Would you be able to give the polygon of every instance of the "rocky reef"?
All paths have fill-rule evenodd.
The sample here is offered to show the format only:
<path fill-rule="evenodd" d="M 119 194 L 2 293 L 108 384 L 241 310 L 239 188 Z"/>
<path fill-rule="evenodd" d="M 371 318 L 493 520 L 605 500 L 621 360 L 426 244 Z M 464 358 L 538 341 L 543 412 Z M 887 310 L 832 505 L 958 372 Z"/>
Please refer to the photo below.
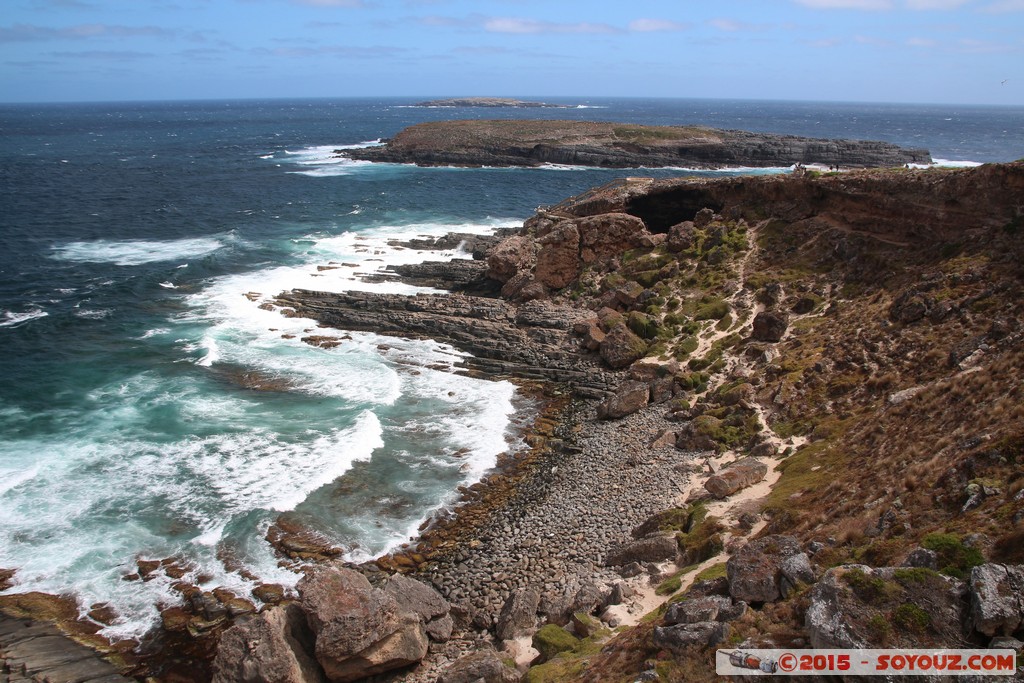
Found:
<path fill-rule="evenodd" d="M 783 167 L 799 164 L 817 164 L 844 168 L 904 166 L 909 163 L 931 163 L 928 150 L 902 148 L 894 144 L 876 141 L 820 139 L 693 126 L 649 126 L 615 123 L 554 120 L 458 120 L 417 124 L 404 129 L 382 146 L 338 151 L 338 155 L 369 161 L 418 164 L 424 166 L 537 166 L 548 163 L 614 168 L 673 167 L 712 169 L 728 167 Z"/>

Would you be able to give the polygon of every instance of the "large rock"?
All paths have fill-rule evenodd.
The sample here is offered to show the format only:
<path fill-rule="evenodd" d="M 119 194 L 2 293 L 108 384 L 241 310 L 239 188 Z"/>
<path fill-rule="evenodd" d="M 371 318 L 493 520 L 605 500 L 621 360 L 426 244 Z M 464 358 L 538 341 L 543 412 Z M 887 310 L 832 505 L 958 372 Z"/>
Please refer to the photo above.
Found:
<path fill-rule="evenodd" d="M 845 618 L 844 596 L 851 590 L 842 579 L 843 572 L 850 567 L 845 567 L 840 570 L 830 569 L 814 586 L 810 595 L 810 604 L 805 614 L 805 624 L 811 644 L 815 648 L 861 648 L 868 647 L 868 643 L 864 636 L 856 632 L 851 621 Z"/>
<path fill-rule="evenodd" d="M 719 613 L 729 613 L 733 605 L 731 599 L 725 596 L 715 595 L 709 595 L 670 603 L 665 615 L 665 622 L 670 625 L 718 621 Z"/>
<path fill-rule="evenodd" d="M 609 552 L 605 560 L 606 566 L 615 566 L 628 564 L 632 562 L 658 562 L 675 558 L 678 552 L 678 543 L 673 536 L 656 535 L 625 543 Z"/>
<path fill-rule="evenodd" d="M 520 678 L 515 670 L 505 665 L 498 653 L 491 649 L 485 649 L 461 657 L 448 667 L 438 679 L 438 683 L 493 683 L 515 683 Z"/>
<path fill-rule="evenodd" d="M 969 585 L 971 600 L 971 617 L 976 630 L 988 636 L 1011 635 L 1024 623 L 1024 565 L 1011 566 L 996 564 L 983 564 L 972 569 Z"/>
<path fill-rule="evenodd" d="M 627 367 L 646 353 L 647 346 L 645 342 L 632 332 L 624 323 L 620 323 L 610 331 L 600 345 L 600 356 L 611 369 L 619 369 Z"/>
<path fill-rule="evenodd" d="M 730 594 L 734 599 L 752 603 L 772 602 L 782 596 L 782 575 L 781 568 L 786 559 L 803 553 L 795 537 L 774 535 L 748 542 L 727 561 L 727 575 L 729 582 Z"/>
<path fill-rule="evenodd" d="M 521 235 L 516 235 L 507 238 L 491 249 L 487 257 L 487 277 L 505 283 L 521 271 L 532 268 L 535 258 L 535 243 L 531 238 Z"/>
<path fill-rule="evenodd" d="M 695 227 L 692 221 L 686 221 L 672 226 L 669 230 L 666 245 L 667 250 L 674 253 L 685 251 L 693 248 L 696 242 L 694 231 Z"/>
<path fill-rule="evenodd" d="M 424 657 L 428 648 L 428 639 L 419 614 L 402 609 L 396 600 L 384 591 L 373 588 L 364 576 L 352 570 L 332 567 L 318 567 L 305 576 L 297 585 L 301 605 L 306 614 L 308 623 L 315 635 L 315 655 L 331 682 L 342 683 L 413 664 Z"/>
<path fill-rule="evenodd" d="M 723 622 L 707 621 L 706 622 L 688 623 L 654 628 L 653 643 L 656 647 L 669 650 L 678 654 L 690 646 L 709 647 L 724 642 L 728 637 L 731 631 L 729 624 Z"/>
<path fill-rule="evenodd" d="M 532 589 L 521 589 L 510 594 L 506 600 L 499 615 L 496 627 L 496 635 L 499 640 L 510 640 L 518 637 L 536 625 L 537 612 L 540 601 L 540 594 Z"/>
<path fill-rule="evenodd" d="M 578 279 L 580 271 L 579 251 L 580 247 L 580 236 L 577 228 L 570 220 L 560 223 L 549 233 L 537 241 L 540 247 L 537 253 L 534 274 L 535 279 L 543 285 L 552 289 L 561 289 Z"/>
<path fill-rule="evenodd" d="M 767 473 L 767 465 L 752 457 L 744 457 L 709 478 L 704 485 L 705 489 L 714 496 L 720 498 L 725 498 L 740 490 L 762 481 Z"/>
<path fill-rule="evenodd" d="M 597 418 L 602 419 L 618 419 L 633 414 L 648 404 L 650 396 L 649 384 L 643 382 L 630 380 L 622 383 L 614 395 L 605 400 L 597 406 Z"/>
<path fill-rule="evenodd" d="M 440 642 L 444 642 L 450 639 L 455 624 L 449 614 L 451 606 L 433 587 L 420 581 L 397 574 L 390 577 L 384 587 L 384 592 L 392 596 L 403 610 L 417 614 L 431 639 Z"/>
<path fill-rule="evenodd" d="M 808 593 L 808 607 L 805 614 L 805 625 L 812 647 L 825 649 L 879 647 L 921 647 L 923 643 L 931 642 L 950 648 L 972 647 L 962 627 L 967 616 L 966 586 L 962 582 L 928 570 L 890 567 L 874 568 L 861 565 L 846 565 L 829 569 Z"/>
<path fill-rule="evenodd" d="M 931 313 L 936 303 L 935 298 L 911 289 L 904 292 L 894 300 L 889 309 L 889 316 L 892 321 L 907 324 L 915 322 L 922 319 Z"/>
<path fill-rule="evenodd" d="M 320 683 L 325 680 L 323 671 L 313 656 L 313 634 L 309 631 L 305 616 L 295 603 L 274 607 L 254 616 L 238 621 L 221 636 L 213 666 L 213 683 Z"/>
<path fill-rule="evenodd" d="M 605 213 L 574 220 L 580 236 L 580 259 L 585 266 L 619 255 L 628 250 L 652 245 L 651 236 L 642 220 L 638 217 L 623 213 Z"/>
<path fill-rule="evenodd" d="M 783 337 L 788 327 L 788 316 L 783 314 L 766 311 L 762 311 L 756 315 L 753 321 L 752 339 L 755 341 L 772 342 L 779 342 Z"/>
<path fill-rule="evenodd" d="M 780 565 L 780 580 L 779 587 L 783 597 L 788 597 L 795 590 L 802 585 L 809 585 L 815 582 L 815 574 L 808 555 L 803 551 L 784 559 Z"/>

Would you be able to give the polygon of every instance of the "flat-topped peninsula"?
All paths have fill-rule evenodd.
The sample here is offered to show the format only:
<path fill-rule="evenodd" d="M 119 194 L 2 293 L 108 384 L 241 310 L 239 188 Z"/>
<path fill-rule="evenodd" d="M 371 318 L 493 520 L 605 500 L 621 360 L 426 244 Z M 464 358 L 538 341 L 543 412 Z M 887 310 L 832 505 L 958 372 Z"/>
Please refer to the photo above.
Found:
<path fill-rule="evenodd" d="M 511 98 L 489 97 L 463 97 L 459 98 L 448 98 L 425 101 L 412 105 L 419 107 L 476 107 L 499 108 L 573 108 L 573 105 L 555 104 L 543 102 L 525 101 Z"/>
<path fill-rule="evenodd" d="M 671 167 L 714 169 L 733 167 L 778 167 L 799 164 L 818 164 L 843 168 L 901 166 L 910 163 L 931 163 L 929 150 L 904 148 L 891 143 L 878 141 L 821 139 L 693 126 L 650 126 L 620 123 L 555 120 L 453 120 L 418 124 L 405 128 L 382 146 L 338 151 L 339 155 L 361 160 L 434 166 L 478 166 L 530 167 L 553 163 L 612 168 Z"/>

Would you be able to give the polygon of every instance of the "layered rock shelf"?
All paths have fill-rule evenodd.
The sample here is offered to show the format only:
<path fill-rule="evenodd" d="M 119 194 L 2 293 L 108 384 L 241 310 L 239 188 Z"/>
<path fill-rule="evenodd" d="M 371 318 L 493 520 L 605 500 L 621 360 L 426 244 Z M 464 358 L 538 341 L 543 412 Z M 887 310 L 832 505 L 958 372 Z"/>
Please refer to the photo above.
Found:
<path fill-rule="evenodd" d="M 404 129 L 382 146 L 338 151 L 339 155 L 361 160 L 415 164 L 423 166 L 538 166 L 544 164 L 565 164 L 612 168 L 673 167 L 712 169 L 731 167 L 786 167 L 798 164 L 818 164 L 843 168 L 899 166 L 932 162 L 928 150 L 906 148 L 880 141 L 818 139 L 787 135 L 718 129 L 696 126 L 649 126 L 615 123 L 554 120 L 457 120 L 417 124 Z"/>

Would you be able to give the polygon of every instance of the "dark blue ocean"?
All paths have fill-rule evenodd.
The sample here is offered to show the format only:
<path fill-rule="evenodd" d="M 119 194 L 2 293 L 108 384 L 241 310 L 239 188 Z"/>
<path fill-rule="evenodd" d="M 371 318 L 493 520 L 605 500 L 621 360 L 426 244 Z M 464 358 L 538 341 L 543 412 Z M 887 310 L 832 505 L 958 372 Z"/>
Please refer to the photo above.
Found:
<path fill-rule="evenodd" d="M 657 124 L 694 124 L 815 136 L 878 139 L 930 149 L 934 157 L 956 163 L 1006 161 L 1024 157 L 1024 108 L 676 100 L 573 100 L 584 107 L 558 110 L 423 109 L 399 99 L 0 106 L 0 512 L 0 567 L 16 569 L 14 590 L 75 594 L 83 608 L 109 602 L 121 618 L 104 632 L 113 637 L 138 636 L 156 620 L 156 604 L 176 601 L 169 577 L 124 582 L 140 559 L 176 558 L 194 581 L 247 593 L 257 580 L 293 585 L 299 576 L 279 564 L 263 536 L 276 516 L 286 511 L 348 551 L 350 559 L 368 559 L 410 539 L 425 516 L 454 500 L 456 486 L 478 480 L 513 443 L 514 386 L 465 378 L 448 371 L 459 352 L 438 344 L 316 329 L 310 321 L 285 317 L 265 305 L 269 297 L 293 287 L 414 292 L 414 287 L 363 282 L 359 277 L 393 263 L 460 256 L 458 251 L 427 253 L 398 249 L 388 243 L 396 237 L 490 230 L 519 223 L 536 209 L 626 173 L 570 167 L 531 169 L 434 169 L 349 162 L 332 158 L 334 148 L 371 143 L 415 122 L 459 117 L 557 117 Z M 301 342 L 308 333 L 340 337 L 340 345 L 326 350 Z M 662 178 L 682 171 L 642 171 Z"/>

